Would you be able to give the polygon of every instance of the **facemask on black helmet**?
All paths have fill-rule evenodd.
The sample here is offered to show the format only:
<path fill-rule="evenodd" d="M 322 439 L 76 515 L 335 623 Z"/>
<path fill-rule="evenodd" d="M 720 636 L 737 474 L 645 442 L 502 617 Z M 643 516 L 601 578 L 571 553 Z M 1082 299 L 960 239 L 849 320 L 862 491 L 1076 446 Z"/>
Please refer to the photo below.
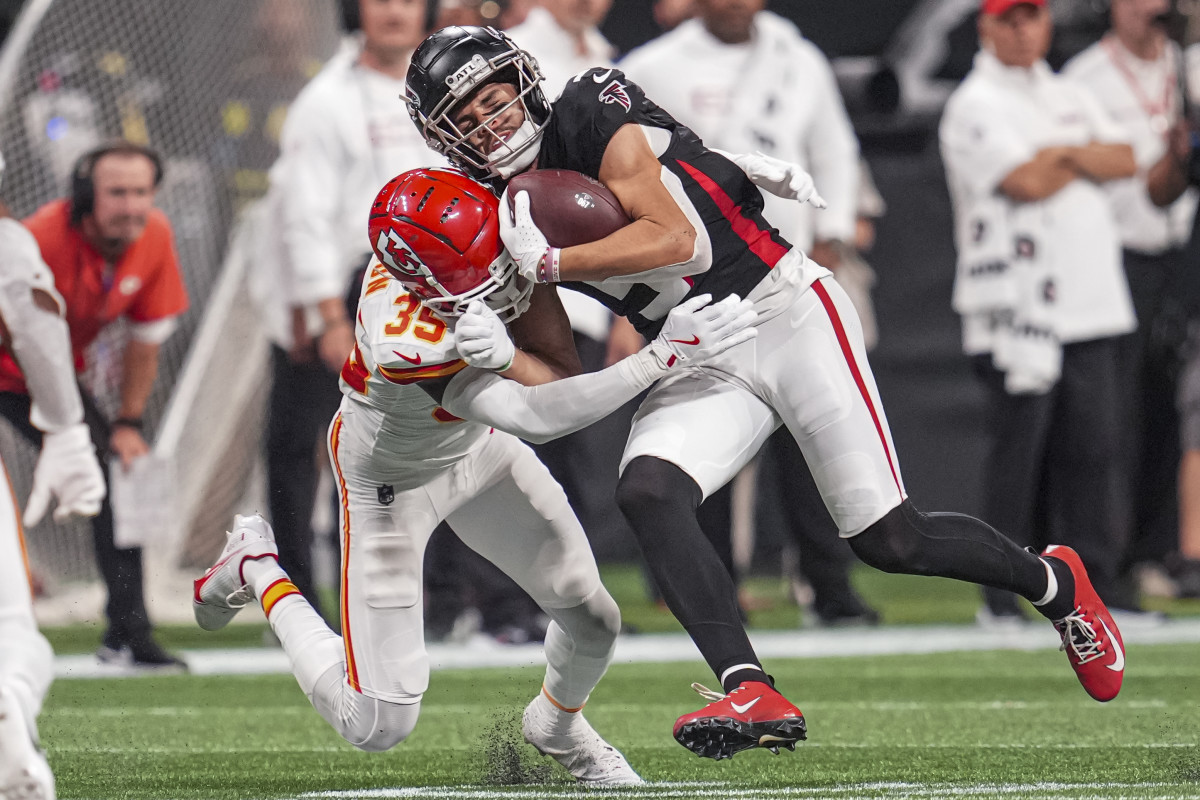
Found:
<path fill-rule="evenodd" d="M 492 28 L 456 27 L 443 29 L 428 37 L 413 55 L 407 78 L 407 100 L 411 116 L 429 145 L 476 179 L 508 178 L 525 169 L 535 160 L 551 112 L 541 87 L 542 76 L 535 60 L 504 34 Z M 504 93 L 503 100 L 486 106 L 486 115 L 476 123 L 455 123 L 453 114 L 488 84 L 510 84 L 513 91 Z M 515 130 L 499 130 L 499 120 L 512 121 L 514 110 L 521 112 L 522 122 Z"/>

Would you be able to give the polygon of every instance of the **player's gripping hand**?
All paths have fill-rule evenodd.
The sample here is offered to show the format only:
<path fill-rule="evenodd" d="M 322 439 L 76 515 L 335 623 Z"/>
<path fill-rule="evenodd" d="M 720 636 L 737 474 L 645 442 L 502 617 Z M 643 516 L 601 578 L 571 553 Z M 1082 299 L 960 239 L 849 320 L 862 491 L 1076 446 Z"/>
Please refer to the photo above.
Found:
<path fill-rule="evenodd" d="M 758 318 L 750 301 L 731 295 L 716 303 L 711 303 L 712 298 L 708 293 L 690 299 L 671 310 L 660 333 L 648 347 L 665 368 L 700 362 L 757 336 L 757 328 L 751 327 Z"/>
<path fill-rule="evenodd" d="M 468 304 L 466 311 L 460 316 L 454 328 L 456 346 L 463 359 L 469 366 L 492 371 L 503 372 L 511 366 L 515 357 L 515 347 L 504 324 L 493 310 L 480 300 L 474 300 Z"/>
<path fill-rule="evenodd" d="M 57 432 L 44 434 L 41 452 L 34 470 L 32 489 L 24 516 L 24 523 L 28 528 L 36 525 L 44 516 L 54 498 L 58 501 L 52 517 L 60 522 L 73 515 L 93 516 L 99 513 L 106 490 L 105 480 L 86 424 L 78 423 Z"/>
<path fill-rule="evenodd" d="M 560 250 L 549 245 L 544 235 L 533 220 L 530 211 L 530 200 L 528 192 L 518 192 L 513 199 L 511 210 L 507 188 L 500 199 L 500 236 L 507 250 L 517 264 L 519 273 L 528 280 L 538 283 L 558 282 Z"/>
<path fill-rule="evenodd" d="M 817 192 L 812 176 L 798 164 L 775 158 L 758 151 L 754 154 L 735 154 L 722 153 L 742 169 L 754 184 L 776 196 L 808 203 L 819 209 L 827 209 L 827 203 Z"/>

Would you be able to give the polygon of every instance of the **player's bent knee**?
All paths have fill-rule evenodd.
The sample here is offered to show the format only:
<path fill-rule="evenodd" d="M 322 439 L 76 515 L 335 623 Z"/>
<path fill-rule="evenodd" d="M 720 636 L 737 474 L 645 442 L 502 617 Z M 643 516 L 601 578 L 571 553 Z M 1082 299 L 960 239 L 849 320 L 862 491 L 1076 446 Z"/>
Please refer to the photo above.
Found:
<path fill-rule="evenodd" d="M 31 620 L 8 618 L 0 618 L 0 640 L 3 644 L 3 648 L 0 652 L 0 678 L 9 675 L 19 675 L 36 683 L 45 682 L 48 686 L 53 670 L 53 651 L 48 641 Z"/>
<path fill-rule="evenodd" d="M 399 704 L 374 699 L 374 713 L 366 715 L 372 722 L 370 729 L 363 731 L 359 739 L 348 739 L 356 748 L 368 752 L 384 752 L 396 746 L 406 739 L 414 730 L 419 716 L 420 704 Z"/>
<path fill-rule="evenodd" d="M 848 540 L 853 551 L 865 563 L 882 571 L 897 574 L 931 575 L 935 573 L 927 557 L 928 536 L 920 527 L 924 516 L 906 499 L 860 533 Z"/>

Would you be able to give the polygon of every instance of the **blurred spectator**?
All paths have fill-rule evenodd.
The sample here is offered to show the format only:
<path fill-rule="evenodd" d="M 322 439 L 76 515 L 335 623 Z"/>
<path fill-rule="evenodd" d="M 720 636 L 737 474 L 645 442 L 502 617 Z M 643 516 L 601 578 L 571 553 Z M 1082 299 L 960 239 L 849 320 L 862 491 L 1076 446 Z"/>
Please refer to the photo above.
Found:
<path fill-rule="evenodd" d="M 119 458 L 123 469 L 149 453 L 141 419 L 157 373 L 159 349 L 176 328 L 176 317 L 186 310 L 188 302 L 176 255 L 172 230 L 166 215 L 154 208 L 155 192 L 162 179 L 163 163 L 154 151 L 119 139 L 82 155 L 73 169 L 71 196 L 46 204 L 24 222 L 38 243 L 66 305 L 66 315 L 77 372 L 84 370 L 86 349 L 107 325 L 123 317 L 129 322 L 130 339 L 124 351 L 120 382 L 120 404 L 117 418 L 109 422 L 99 410 L 93 397 L 83 390 L 84 415 L 102 465 Z M 101 661 L 151 667 L 181 664 L 154 641 L 144 598 L 142 548 L 119 548 L 114 540 L 113 512 L 107 498 L 92 523 L 97 562 L 109 593 L 106 608 L 108 624 L 98 655 Z M 7 353 L 0 357 L 0 412 L 24 438 L 37 445 L 43 436 L 29 421 L 31 402 L 21 370 Z"/>
<path fill-rule="evenodd" d="M 281 564 L 313 606 L 319 608 L 312 573 L 312 516 L 320 467 L 325 460 L 325 431 L 339 403 L 338 372 L 353 346 L 354 326 L 343 301 L 353 272 L 367 260 L 370 250 L 364 223 L 377 191 L 393 176 L 408 169 L 438 162 L 413 125 L 401 99 L 410 55 L 427 33 L 425 0 L 359 0 L 361 30 L 296 97 L 283 124 L 280 159 L 271 170 L 267 217 L 275 229 L 266 232 L 286 280 L 258 295 L 269 307 L 263 315 L 278 321 L 272 333 L 273 371 L 267 449 L 269 507 L 280 550 Z"/>
<path fill-rule="evenodd" d="M 762 152 L 806 167 L 830 207 L 814 216 L 812 207 L 766 194 L 764 215 L 779 226 L 781 235 L 833 271 L 840 283 L 843 255 L 854 252 L 859 184 L 859 149 L 827 58 L 788 21 L 764 9 L 764 0 L 694 0 L 695 18 L 680 23 L 674 30 L 632 51 L 619 66 L 681 122 L 695 130 L 709 146 L 732 152 Z M 787 478 L 788 484 L 780 493 L 789 532 L 799 541 L 801 570 L 814 589 L 816 619 L 831 624 L 877 620 L 877 615 L 853 592 L 848 579 L 851 550 L 838 536 L 812 480 L 795 485 L 795 470 L 807 471 L 796 441 L 785 433 L 772 438 L 761 479 Z M 731 533 L 728 513 L 705 513 L 707 506 L 721 503 L 728 486 L 705 501 L 699 519 L 711 541 L 727 540 Z M 716 547 L 732 572 L 731 548 Z M 859 269 L 852 276 L 861 280 L 870 272 Z M 803 83 L 804 93 L 789 88 Z"/>
<path fill-rule="evenodd" d="M 627 437 L 632 412 L 632 405 L 577 433 L 533 447 L 564 490 L 595 548 L 602 553 L 615 541 L 633 539 L 614 500 L 622 444 Z M 542 0 L 529 10 L 524 22 L 506 32 L 536 58 L 544 76 L 543 89 L 548 99 L 557 97 L 570 78 L 593 66 L 611 66 L 614 49 L 598 30 L 610 8 L 612 0 Z M 577 351 L 585 371 L 596 371 L 644 347 L 644 341 L 625 319 L 617 319 L 598 301 L 569 289 L 558 290 L 572 327 Z"/>
<path fill-rule="evenodd" d="M 611 65 L 615 52 L 611 44 L 603 37 L 598 28 L 611 8 L 612 0 L 540 0 L 537 4 L 530 8 L 523 22 L 506 31 L 520 46 L 526 49 L 536 58 L 545 78 L 543 86 L 547 99 L 555 99 L 570 79 L 580 72 L 590 67 Z"/>
<path fill-rule="evenodd" d="M 1168 146 L 1172 130 L 1183 125 L 1179 81 L 1182 53 L 1166 35 L 1165 16 L 1171 8 L 1168 0 L 1111 0 L 1111 32 L 1066 64 L 1063 74 L 1085 86 L 1123 130 L 1133 147 L 1139 171 L 1133 178 L 1105 183 L 1124 249 L 1124 264 L 1137 318 L 1137 331 L 1123 341 L 1120 370 L 1128 396 L 1126 453 L 1129 459 L 1134 528 L 1126 560 L 1136 573 L 1159 568 L 1178 547 L 1177 473 L 1180 460 L 1179 419 L 1175 409 L 1176 384 L 1186 326 L 1182 289 L 1182 251 L 1189 238 L 1196 206 L 1194 193 L 1188 192 L 1162 208 L 1152 201 L 1148 180 L 1172 158 Z"/>
<path fill-rule="evenodd" d="M 1110 607 L 1131 609 L 1135 601 L 1119 595 L 1116 576 L 1129 525 L 1124 462 L 1124 388 L 1118 360 L 1122 340 L 1136 325 L 1111 207 L 1101 184 L 1133 176 L 1137 168 L 1127 136 L 1081 86 L 1052 73 L 1044 60 L 1053 30 L 1045 0 L 983 0 L 979 22 L 981 46 L 970 75 L 949 99 L 940 127 L 941 146 L 955 212 L 958 269 L 953 302 L 963 319 L 964 345 L 990 395 L 987 424 L 992 442 L 984 472 L 986 518 L 1019 544 L 1038 546 L 1051 541 L 1072 546 L 1084 560 L 1097 591 Z M 1022 618 L 1015 596 L 987 588 L 980 622 L 1010 622 Z"/>
<path fill-rule="evenodd" d="M 1200 597 L 1200 327 L 1197 291 L 1192 277 L 1186 295 L 1192 317 L 1184 350 L 1182 370 L 1178 382 L 1177 409 L 1179 416 L 1182 455 L 1178 475 L 1179 505 L 1179 544 L 1177 552 L 1168 554 L 1165 563 L 1175 594 L 1185 597 Z M 1157 206 L 1170 206 L 1191 186 L 1197 183 L 1197 166 L 1194 149 L 1200 93 L 1200 45 L 1192 44 L 1185 52 L 1185 69 L 1179 73 L 1186 78 L 1183 95 L 1185 106 L 1185 121 L 1171 130 L 1165 157 L 1151 169 L 1148 178 L 1150 196 Z M 1196 262 L 1200 255 L 1200 242 L 1193 227 L 1193 238 L 1185 254 L 1186 270 L 1194 276 Z M 1192 17 L 1192 29 L 1200 20 L 1200 14 Z"/>
<path fill-rule="evenodd" d="M 655 0 L 652 11 L 655 22 L 664 34 L 672 30 L 695 14 L 695 0 Z"/>

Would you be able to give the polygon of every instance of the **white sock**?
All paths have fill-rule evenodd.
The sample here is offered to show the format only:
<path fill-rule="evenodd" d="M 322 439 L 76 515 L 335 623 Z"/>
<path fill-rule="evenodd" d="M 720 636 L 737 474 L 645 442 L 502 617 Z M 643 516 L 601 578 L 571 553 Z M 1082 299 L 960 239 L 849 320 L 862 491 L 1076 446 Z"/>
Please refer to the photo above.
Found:
<path fill-rule="evenodd" d="M 305 694 L 311 698 L 320 677 L 331 669 L 338 668 L 345 674 L 345 656 L 342 638 L 331 630 L 325 621 L 300 593 L 285 596 L 273 605 L 267 619 L 289 658 L 293 673 Z"/>
<path fill-rule="evenodd" d="M 1058 592 L 1058 582 L 1052 567 L 1046 559 L 1040 558 L 1047 573 L 1048 579 L 1047 588 L 1043 597 L 1036 601 L 1032 601 L 1034 606 L 1043 606 L 1054 600 Z"/>
<path fill-rule="evenodd" d="M 261 599 L 267 588 L 277 581 L 282 579 L 287 580 L 288 576 L 280 566 L 276 558 L 268 558 L 250 559 L 245 560 L 242 565 L 242 574 L 254 591 L 256 597 Z"/>

